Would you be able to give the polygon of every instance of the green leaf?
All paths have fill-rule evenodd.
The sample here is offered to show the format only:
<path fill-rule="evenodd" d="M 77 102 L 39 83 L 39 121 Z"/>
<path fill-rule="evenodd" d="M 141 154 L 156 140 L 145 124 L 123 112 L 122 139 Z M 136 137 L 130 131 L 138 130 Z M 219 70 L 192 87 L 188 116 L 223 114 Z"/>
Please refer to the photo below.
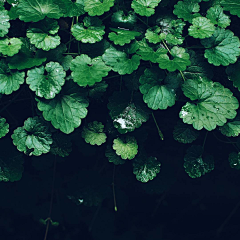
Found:
<path fill-rule="evenodd" d="M 48 153 L 50 150 L 50 146 L 52 143 L 52 139 L 51 134 L 46 126 L 38 117 L 33 117 L 35 118 L 29 118 L 24 122 L 24 126 L 23 127 L 19 127 L 15 129 L 12 135 L 13 143 L 17 148 L 20 151 L 30 156 L 32 155 L 39 156 L 44 153 Z"/>
<path fill-rule="evenodd" d="M 157 26 L 153 26 L 155 27 L 152 27 L 148 29 L 147 30 L 145 34 L 146 39 L 151 43 L 152 43 L 156 44 L 160 42 L 166 38 L 166 35 L 163 33 L 161 33 L 161 28 Z"/>
<path fill-rule="evenodd" d="M 222 7 L 223 7 L 225 11 L 231 11 L 229 12 L 233 15 L 237 15 L 240 19 L 240 5 L 238 0 L 221 0 L 220 3 Z"/>
<path fill-rule="evenodd" d="M 110 117 L 112 118 L 114 127 L 122 134 L 129 132 L 131 132 L 135 130 L 135 128 L 139 128 L 142 124 L 143 123 L 147 121 L 149 116 L 149 112 L 148 110 L 142 101 L 141 96 L 138 92 L 132 95 L 131 94 L 130 92 L 123 91 L 121 92 L 114 92 L 113 96 L 109 97 L 109 102 L 107 106 L 110 111 Z"/>
<path fill-rule="evenodd" d="M 134 38 L 141 35 L 141 33 L 139 32 L 133 31 L 126 29 L 121 29 L 109 28 L 114 32 L 110 32 L 108 36 L 110 40 L 114 42 L 114 44 L 122 46 L 129 43 L 133 40 L 136 39 Z"/>
<path fill-rule="evenodd" d="M 86 143 L 90 143 L 92 145 L 97 145 L 99 146 L 106 142 L 106 138 L 107 138 L 106 134 L 104 132 L 104 125 L 100 122 L 95 121 L 93 122 L 88 123 L 88 125 L 83 128 L 82 132 L 82 136 L 86 142 Z"/>
<path fill-rule="evenodd" d="M 46 98 L 47 99 L 51 99 L 55 97 L 61 90 L 61 89 L 65 82 L 65 78 L 66 74 L 62 67 L 59 63 L 55 62 L 51 62 L 46 64 L 45 69 L 43 66 L 29 70 L 28 69 L 26 83 L 29 84 L 30 89 L 35 92 L 37 96 Z"/>
<path fill-rule="evenodd" d="M 240 133 L 240 116 L 237 116 L 237 117 L 230 121 L 225 124 L 221 127 L 218 129 L 220 130 L 222 134 L 228 137 L 237 137 Z"/>
<path fill-rule="evenodd" d="M 7 123 L 5 118 L 0 117 L 0 138 L 4 137 L 9 131 L 9 124 Z M 1 164 L 0 166 L 1 168 Z"/>
<path fill-rule="evenodd" d="M 130 160 L 134 158 L 138 152 L 138 145 L 136 139 L 132 136 L 123 136 L 116 139 L 114 139 L 113 144 L 113 148 L 116 152 L 117 155 L 121 156 L 122 159 L 128 159 Z"/>
<path fill-rule="evenodd" d="M 81 55 L 76 57 L 71 63 L 70 68 L 72 72 L 71 75 L 73 78 L 74 82 L 75 82 L 80 86 L 88 86 L 86 85 L 92 86 L 97 82 L 101 82 L 103 77 L 106 77 L 111 69 L 111 68 L 105 65 L 101 57 L 99 57 L 92 59 L 86 55 L 85 54 L 81 54 Z"/>
<path fill-rule="evenodd" d="M 29 41 L 27 38 L 21 38 L 21 40 L 23 43 L 19 52 L 19 53 L 10 58 L 7 58 L 9 68 L 12 69 L 16 69 L 21 70 L 30 68 L 41 65 L 42 63 L 46 61 L 46 58 L 42 57 L 38 57 L 34 54 L 34 50 Z"/>
<path fill-rule="evenodd" d="M 200 16 L 200 14 L 198 13 L 200 9 L 200 7 L 198 3 L 191 0 L 186 0 L 188 1 L 178 1 L 174 6 L 175 9 L 173 11 L 174 14 L 178 16 L 178 18 L 182 18 L 186 21 L 190 22 L 191 23 L 194 18 Z"/>
<path fill-rule="evenodd" d="M 106 92 L 108 85 L 105 81 L 102 81 L 102 82 L 94 84 L 89 90 L 89 97 L 90 97 L 94 99 L 98 99 Z"/>
<path fill-rule="evenodd" d="M 148 106 L 150 108 L 154 110 L 161 109 L 165 109 L 174 105 L 175 103 L 176 97 L 175 90 L 170 84 L 165 81 L 164 85 L 162 82 L 165 76 L 164 72 L 158 69 L 153 68 L 151 69 L 147 69 L 144 71 L 144 75 L 141 76 L 139 81 L 141 85 L 139 86 L 140 91 L 143 95 L 143 100 Z"/>
<path fill-rule="evenodd" d="M 97 17 L 86 17 L 83 19 L 83 23 L 78 23 L 73 25 L 71 29 L 72 34 L 76 39 L 76 40 L 80 41 L 84 43 L 95 43 L 101 41 L 103 38 L 104 33 L 105 35 L 105 30 L 104 32 L 105 27 L 106 26 L 102 25 L 102 21 Z"/>
<path fill-rule="evenodd" d="M 193 145 L 189 148 L 188 149 L 186 154 L 184 157 L 184 167 L 187 174 L 192 178 L 197 178 L 202 176 L 210 172 L 214 169 L 214 159 L 212 156 L 208 155 L 205 157 L 201 156 L 203 155 L 203 150 L 202 146 L 194 145 Z"/>
<path fill-rule="evenodd" d="M 121 10 L 118 11 L 112 14 L 111 21 L 113 24 L 114 25 L 118 27 L 128 28 L 132 28 L 137 21 L 137 19 L 135 13 L 133 11 L 129 11 L 128 10 L 127 15 Z"/>
<path fill-rule="evenodd" d="M 24 21 L 25 22 L 37 22 L 44 19 L 45 17 L 58 19 L 63 16 L 63 13 L 61 12 L 56 0 L 21 0 L 17 7 L 18 8 L 17 12 L 19 15 L 20 20 Z"/>
<path fill-rule="evenodd" d="M 136 179 L 144 183 L 148 182 L 149 180 L 153 180 L 157 175 L 160 171 L 161 162 L 157 161 L 157 158 L 153 157 L 148 157 L 147 159 L 143 157 L 138 157 L 134 159 L 133 166 L 133 173 L 136 175 Z"/>
<path fill-rule="evenodd" d="M 22 177 L 22 175 L 24 168 L 23 166 L 24 160 L 21 154 L 19 154 L 19 153 L 11 142 L 9 138 L 3 138 L 5 139 L 1 139 L 0 143 L 1 149 L 0 148 L 1 153 L 0 160 L 0 181 L 9 182 L 19 181 Z"/>
<path fill-rule="evenodd" d="M 61 93 L 57 95 L 54 99 L 51 100 L 37 99 L 38 103 L 38 109 L 43 112 L 43 116 L 45 120 L 50 121 L 55 128 L 60 130 L 64 133 L 68 134 L 74 131 L 75 128 L 79 127 L 81 123 L 81 119 L 86 117 L 87 113 L 87 108 L 89 104 L 88 100 L 86 98 L 86 94 L 85 90 L 80 88 L 74 84 L 70 81 L 67 81 Z"/>
<path fill-rule="evenodd" d="M 24 83 L 25 73 L 26 72 L 22 72 L 11 70 L 9 69 L 5 61 L 1 59 L 0 64 L 0 93 L 2 94 L 6 94 L 8 95 L 13 93 L 11 92 L 17 91 L 20 87 L 20 85 Z"/>
<path fill-rule="evenodd" d="M 131 6 L 137 14 L 138 14 L 142 16 L 146 16 L 148 17 L 154 14 L 155 13 L 155 9 L 154 8 L 158 6 L 158 4 L 162 1 L 160 0 L 133 0 Z"/>
<path fill-rule="evenodd" d="M 217 5 L 216 5 L 212 7 L 207 11 L 207 13 L 206 17 L 211 20 L 212 23 L 219 26 L 220 27 L 225 28 L 230 25 L 231 20 L 230 20 L 229 16 L 223 13 L 223 8 L 221 6 Z"/>
<path fill-rule="evenodd" d="M 12 56 L 18 53 L 21 48 L 21 45 L 24 43 L 18 38 L 8 38 L 0 40 L 0 53 L 4 54 L 2 55 Z"/>
<path fill-rule="evenodd" d="M 108 12 L 110 9 L 114 4 L 115 0 L 84 0 L 84 10 L 91 16 L 99 16 L 103 14 L 105 13 L 103 12 Z"/>
<path fill-rule="evenodd" d="M 73 0 L 75 1 L 69 0 L 58 0 L 58 3 L 57 3 L 60 8 L 60 9 L 63 13 L 63 17 L 75 17 L 83 15 L 85 13 L 84 8 L 84 0 Z"/>
<path fill-rule="evenodd" d="M 215 30 L 214 24 L 208 19 L 204 17 L 197 17 L 192 20 L 192 24 L 188 29 L 189 35 L 195 38 L 199 38 L 202 39 L 210 37 L 214 32 Z"/>
<path fill-rule="evenodd" d="M 228 160 L 231 168 L 233 168 L 237 170 L 240 170 L 240 152 L 236 153 L 237 152 L 231 152 L 229 155 Z"/>
<path fill-rule="evenodd" d="M 159 53 L 159 57 L 157 60 L 158 64 L 159 62 L 159 67 L 162 69 L 166 69 L 171 72 L 178 70 L 185 71 L 187 66 L 191 65 L 191 63 L 189 60 L 190 57 L 188 53 L 185 52 L 185 49 L 180 47 L 174 46 L 171 50 L 171 55 L 172 59 L 171 60 L 167 54 L 168 51 L 167 50 L 162 48 L 160 52 Z"/>
<path fill-rule="evenodd" d="M 103 60 L 106 64 L 107 65 L 111 66 L 113 71 L 117 72 L 121 75 L 130 74 L 135 70 L 137 69 L 140 64 L 140 57 L 137 55 L 133 55 L 130 59 L 125 52 L 121 51 L 118 50 L 111 46 L 107 49 L 106 50 L 102 57 Z"/>
<path fill-rule="evenodd" d="M 4 37 L 7 34 L 10 27 L 9 18 L 8 11 L 6 10 L 1 10 L 0 8 L 0 37 Z"/>
<path fill-rule="evenodd" d="M 197 139 L 199 135 L 199 131 L 195 130 L 191 125 L 185 124 L 180 121 L 178 121 L 174 128 L 173 134 L 173 138 L 177 141 L 181 143 L 187 144 L 185 143 L 191 143 Z"/>
<path fill-rule="evenodd" d="M 237 88 L 238 88 L 239 92 L 240 90 L 240 61 L 237 61 L 235 64 L 231 65 L 230 65 L 226 68 L 226 72 L 228 76 L 228 79 L 231 81 L 233 81 L 233 86 Z"/>
<path fill-rule="evenodd" d="M 216 66 L 222 65 L 225 66 L 229 65 L 231 63 L 235 63 L 237 60 L 237 58 L 240 54 L 240 42 L 238 37 L 234 36 L 234 34 L 232 31 L 223 29 L 221 28 L 216 28 L 216 29 L 212 37 L 205 39 L 201 40 L 201 43 L 205 46 L 203 47 L 208 48 L 205 51 L 204 57 L 208 59 L 208 62 Z"/>
<path fill-rule="evenodd" d="M 106 151 L 105 152 L 105 156 L 109 159 L 107 160 L 111 163 L 114 163 L 116 165 L 120 165 L 125 163 L 126 161 L 121 158 L 121 157 L 117 155 L 115 151 L 114 151 L 110 145 L 107 145 Z"/>
<path fill-rule="evenodd" d="M 46 51 L 56 48 L 60 43 L 60 37 L 55 33 L 57 33 L 59 28 L 58 24 L 56 20 L 49 19 L 45 19 L 37 23 L 32 24 L 28 30 L 27 31 L 27 36 L 30 40 L 31 44 L 34 44 L 37 48 L 42 49 Z"/>
<path fill-rule="evenodd" d="M 236 114 L 236 110 L 239 106 L 238 100 L 233 96 L 232 92 L 228 89 L 223 87 L 220 83 L 211 81 L 206 78 L 200 78 L 196 79 L 189 79 L 182 84 L 182 89 L 185 96 L 189 98 L 195 102 L 187 102 L 182 108 L 179 115 L 183 120 L 183 122 L 189 124 L 193 124 L 194 129 L 200 130 L 204 128 L 210 131 L 216 128 L 216 126 L 222 126 L 226 123 L 227 119 L 231 119 L 235 118 Z"/>

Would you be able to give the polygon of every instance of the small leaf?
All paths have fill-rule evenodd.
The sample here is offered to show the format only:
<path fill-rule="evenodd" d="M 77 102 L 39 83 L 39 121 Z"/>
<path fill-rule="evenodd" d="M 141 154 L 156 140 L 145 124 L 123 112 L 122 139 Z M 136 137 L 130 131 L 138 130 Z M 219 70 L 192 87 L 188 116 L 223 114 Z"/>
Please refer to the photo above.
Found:
<path fill-rule="evenodd" d="M 221 65 L 226 66 L 237 61 L 237 58 L 240 54 L 240 42 L 238 37 L 234 36 L 234 34 L 232 31 L 223 29 L 221 28 L 216 28 L 216 29 L 213 35 L 209 38 L 201 40 L 201 43 L 205 46 L 203 47 L 208 48 L 205 51 L 204 57 L 208 59 L 208 62 L 216 66 L 220 66 Z"/>
<path fill-rule="evenodd" d="M 105 81 L 103 81 L 99 83 L 95 83 L 90 89 L 89 87 L 89 97 L 94 99 L 98 99 L 106 92 L 108 85 Z"/>
<path fill-rule="evenodd" d="M 82 136 L 86 142 L 86 143 L 90 143 L 92 145 L 97 145 L 99 146 L 106 142 L 106 138 L 107 138 L 106 134 L 104 132 L 104 125 L 100 122 L 95 121 L 93 122 L 88 123 L 88 125 L 83 128 L 82 132 Z"/>
<path fill-rule="evenodd" d="M 240 170 L 240 152 L 236 153 L 237 152 L 231 152 L 229 155 L 228 160 L 231 168 L 233 168 L 237 170 Z"/>
<path fill-rule="evenodd" d="M 184 157 L 184 167 L 187 174 L 192 178 L 197 178 L 202 176 L 210 172 L 214 169 L 214 159 L 212 156 L 208 155 L 205 157 L 201 156 L 203 155 L 203 150 L 202 146 L 194 145 L 193 145 L 189 148 L 188 149 L 186 154 Z"/>
<path fill-rule="evenodd" d="M 166 38 L 166 35 L 163 33 L 161 33 L 161 28 L 157 26 L 153 26 L 155 27 L 152 27 L 148 29 L 147 30 L 145 34 L 146 39 L 151 43 L 152 43 L 156 44 L 160 42 Z"/>
<path fill-rule="evenodd" d="M 121 157 L 117 155 L 115 151 L 114 151 L 110 145 L 107 145 L 106 152 L 105 150 L 105 155 L 108 159 L 109 162 L 111 163 L 111 162 L 115 164 L 116 165 L 120 165 L 125 163 L 126 161 L 121 158 Z"/>
<path fill-rule="evenodd" d="M 59 63 L 55 62 L 50 62 L 46 64 L 45 69 L 43 66 L 29 70 L 28 69 L 26 83 L 29 84 L 30 90 L 35 91 L 37 96 L 46 98 L 47 99 L 53 99 L 61 90 L 61 89 L 65 82 L 65 78 L 66 74 L 62 67 Z"/>
<path fill-rule="evenodd" d="M 157 161 L 157 158 L 153 157 L 149 157 L 146 159 L 143 157 L 137 157 L 139 158 L 135 158 L 133 164 L 133 172 L 136 176 L 136 179 L 144 183 L 148 182 L 149 180 L 153 180 L 157 175 L 160 171 L 161 162 Z"/>
<path fill-rule="evenodd" d="M 185 96 L 196 102 L 187 102 L 182 108 L 179 115 L 183 120 L 183 122 L 189 124 L 193 124 L 194 129 L 200 130 L 204 128 L 210 131 L 216 128 L 216 126 L 222 126 L 226 123 L 227 119 L 231 119 L 235 118 L 236 114 L 236 110 L 239 106 L 238 100 L 233 96 L 232 92 L 228 89 L 223 87 L 220 83 L 211 81 L 205 78 L 198 78 L 194 79 L 189 79 L 182 84 L 182 89 Z"/>
<path fill-rule="evenodd" d="M 97 17 L 86 17 L 83 19 L 83 23 L 80 23 L 74 24 L 72 28 L 71 29 L 72 34 L 76 39 L 76 40 L 80 41 L 84 43 L 95 43 L 101 41 L 103 38 L 104 33 L 105 35 L 105 30 L 104 32 L 105 27 L 106 26 L 102 25 L 102 21 Z"/>
<path fill-rule="evenodd" d="M 97 82 L 101 82 L 103 77 L 106 77 L 111 69 L 110 67 L 106 66 L 101 57 L 99 57 L 92 59 L 86 55 L 85 54 L 81 54 L 81 55 L 76 57 L 71 63 L 70 68 L 72 72 L 71 75 L 73 78 L 74 82 L 75 82 L 80 86 L 88 86 L 86 85 L 92 86 Z"/>
<path fill-rule="evenodd" d="M 116 152 L 117 155 L 121 156 L 122 159 L 128 159 L 130 160 L 134 158 L 138 152 L 138 146 L 137 142 L 135 138 L 131 136 L 123 136 L 120 138 L 114 139 L 113 144 L 113 148 Z"/>
<path fill-rule="evenodd" d="M 8 11 L 6 10 L 0 10 L 0 37 L 4 37 L 8 32 L 10 27 L 9 18 Z"/>
<path fill-rule="evenodd" d="M 103 12 L 108 12 L 113 5 L 115 0 L 84 0 L 84 10 L 91 16 L 99 16 L 101 15 L 105 13 Z"/>
<path fill-rule="evenodd" d="M 220 130 L 222 134 L 228 137 L 237 137 L 240 133 L 240 116 L 237 116 L 237 117 L 230 121 L 225 124 L 221 127 L 218 129 Z"/>
<path fill-rule="evenodd" d="M 131 6 L 137 14 L 141 15 L 142 16 L 146 16 L 148 17 L 154 14 L 155 12 L 154 8 L 158 6 L 158 4 L 162 1 L 160 0 L 133 0 Z"/>
<path fill-rule="evenodd" d="M 235 64 L 231 65 L 230 65 L 226 68 L 226 72 L 228 76 L 228 79 L 231 81 L 233 81 L 233 86 L 237 88 L 238 88 L 239 92 L 240 90 L 240 61 L 237 61 Z"/>
<path fill-rule="evenodd" d="M 2 55 L 12 56 L 18 53 L 21 48 L 22 42 L 19 38 L 8 38 L 0 40 L 0 53 L 4 54 Z"/>
<path fill-rule="evenodd" d="M 111 21 L 116 27 L 131 28 L 132 28 L 137 21 L 137 19 L 135 13 L 133 11 L 129 11 L 128 10 L 127 15 L 121 10 L 118 11 L 112 14 Z"/>
<path fill-rule="evenodd" d="M 32 155 L 39 156 L 44 153 L 48 153 L 50 150 L 50 146 L 52 143 L 52 139 L 51 134 L 48 130 L 48 129 L 38 117 L 33 117 L 35 118 L 29 118 L 24 122 L 24 126 L 23 127 L 19 127 L 15 129 L 12 135 L 13 143 L 17 148 L 20 151 L 30 156 Z"/>
<path fill-rule="evenodd" d="M 4 137 L 9 131 L 9 124 L 7 123 L 5 118 L 0 117 L 0 138 Z M 0 166 L 1 168 L 1 164 Z"/>
<path fill-rule="evenodd" d="M 5 61 L 1 59 L 0 64 L 0 93 L 2 94 L 6 94 L 8 95 L 13 93 L 11 92 L 17 91 L 20 87 L 20 85 L 24 83 L 25 73 L 26 72 L 22 72 L 11 70 L 9 69 Z"/>
<path fill-rule="evenodd" d="M 222 5 L 225 11 L 231 11 L 229 12 L 233 15 L 237 15 L 240 19 L 240 9 L 239 0 L 222 0 L 220 1 L 221 7 Z"/>
<path fill-rule="evenodd" d="M 210 20 L 204 17 L 197 17 L 192 20 L 192 24 L 188 29 L 189 35 L 195 38 L 199 38 L 202 39 L 210 37 L 214 32 L 215 30 L 214 24 L 210 22 Z"/>

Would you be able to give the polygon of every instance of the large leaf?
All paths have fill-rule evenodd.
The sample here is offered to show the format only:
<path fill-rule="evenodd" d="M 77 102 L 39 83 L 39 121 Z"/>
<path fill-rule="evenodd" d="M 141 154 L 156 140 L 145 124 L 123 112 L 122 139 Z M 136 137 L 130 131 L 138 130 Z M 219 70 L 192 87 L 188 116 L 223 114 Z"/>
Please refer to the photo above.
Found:
<path fill-rule="evenodd" d="M 189 98 L 195 102 L 187 102 L 182 108 L 179 115 L 183 120 L 184 123 L 193 124 L 194 129 L 200 130 L 204 128 L 210 131 L 216 128 L 216 126 L 222 126 L 226 123 L 227 119 L 233 119 L 236 115 L 236 110 L 239 106 L 238 100 L 233 96 L 232 92 L 228 89 L 223 87 L 220 83 L 211 81 L 205 78 L 200 78 L 196 79 L 187 79 L 182 86 L 183 91 L 185 96 Z"/>
<path fill-rule="evenodd" d="M 7 34 L 10 27 L 8 12 L 7 10 L 1 10 L 0 8 L 0 37 L 3 37 Z"/>
<path fill-rule="evenodd" d="M 30 156 L 32 155 L 39 156 L 44 153 L 48 153 L 50 150 L 50 145 L 52 144 L 52 140 L 51 133 L 46 126 L 38 117 L 33 117 L 35 118 L 29 118 L 24 122 L 24 126 L 23 127 L 19 127 L 15 129 L 12 135 L 13 143 L 17 148 L 20 151 Z"/>
<path fill-rule="evenodd" d="M 214 169 L 214 160 L 212 156 L 208 155 L 204 157 L 203 156 L 203 150 L 202 146 L 194 145 L 192 145 L 187 151 L 186 155 L 184 157 L 184 167 L 187 174 L 192 178 L 197 178 L 202 176 L 210 172 Z"/>
<path fill-rule="evenodd" d="M 229 12 L 233 15 L 237 15 L 240 19 L 240 7 L 239 0 L 221 0 L 220 3 L 223 7 L 225 11 L 231 11 Z"/>
<path fill-rule="evenodd" d="M 58 3 L 57 3 L 63 13 L 63 16 L 66 17 L 76 17 L 84 14 L 85 13 L 84 8 L 84 0 L 58 0 Z"/>
<path fill-rule="evenodd" d="M 59 129 L 64 133 L 68 134 L 74 131 L 75 128 L 79 127 L 81 123 L 81 119 L 86 117 L 87 113 L 87 109 L 89 103 L 86 97 L 87 94 L 84 89 L 81 89 L 72 82 L 71 81 L 67 81 L 61 93 L 57 95 L 54 99 L 50 100 L 37 99 L 38 103 L 38 109 L 43 112 L 43 116 L 47 121 L 51 121 L 52 125 L 57 129 Z"/>
<path fill-rule="evenodd" d="M 80 41 L 84 43 L 93 43 L 101 41 L 103 38 L 105 26 L 103 24 L 102 26 L 102 21 L 97 17 L 86 17 L 83 19 L 83 23 L 78 23 L 73 25 L 71 29 L 72 34 L 76 39 L 76 40 Z"/>
<path fill-rule="evenodd" d="M 137 14 L 138 14 L 142 16 L 146 16 L 148 17 L 154 14 L 155 13 L 155 9 L 154 8 L 158 6 L 158 4 L 162 1 L 160 0 L 133 0 L 131 6 Z"/>
<path fill-rule="evenodd" d="M 61 89 L 65 82 L 65 78 L 66 74 L 62 67 L 59 63 L 55 62 L 50 62 L 46 64 L 45 69 L 43 66 L 29 70 L 28 69 L 26 83 L 29 84 L 30 90 L 35 91 L 37 96 L 46 98 L 47 99 L 51 99 L 55 97 L 55 95 L 59 93 Z"/>
<path fill-rule="evenodd" d="M 108 12 L 110 9 L 114 4 L 115 0 L 84 0 L 84 10 L 91 16 L 99 16 L 103 14 L 104 12 Z"/>
<path fill-rule="evenodd" d="M 56 20 L 49 19 L 45 19 L 37 23 L 30 25 L 30 27 L 27 31 L 27 36 L 30 40 L 31 44 L 34 44 L 37 48 L 42 49 L 45 51 L 48 51 L 55 48 L 59 45 L 60 45 L 60 37 L 55 33 L 57 33 L 59 28 L 58 24 Z"/>
<path fill-rule="evenodd" d="M 208 62 L 216 66 L 222 65 L 225 66 L 236 62 L 237 58 L 240 54 L 240 42 L 238 37 L 234 36 L 234 34 L 232 31 L 223 29 L 221 28 L 216 28 L 216 29 L 213 35 L 209 38 L 201 40 L 201 42 L 204 46 L 206 48 L 204 56 L 208 59 Z"/>
<path fill-rule="evenodd" d="M 72 75 L 74 82 L 75 82 L 80 86 L 88 86 L 86 85 L 92 86 L 97 82 L 101 82 L 103 77 L 106 77 L 111 69 L 110 67 L 106 66 L 101 57 L 99 57 L 92 59 L 86 55 L 85 54 L 81 54 L 81 55 L 76 57 L 71 63 L 70 68 L 72 71 L 71 75 Z"/>
<path fill-rule="evenodd" d="M 7 123 L 5 118 L 0 117 L 0 138 L 4 137 L 9 131 L 9 124 Z"/>
<path fill-rule="evenodd" d="M 153 180 L 157 175 L 160 171 L 160 169 L 161 163 L 155 157 L 151 157 L 145 158 L 140 156 L 136 158 L 135 157 L 133 164 L 133 172 L 136 176 L 136 179 L 144 183 L 148 182 L 149 180 Z"/>
<path fill-rule="evenodd" d="M 59 19 L 63 14 L 60 10 L 59 6 L 56 3 L 58 2 L 55 0 L 21 0 L 17 7 L 18 8 L 17 12 L 19 15 L 20 20 L 24 21 L 25 22 L 37 22 L 44 19 L 45 17 Z"/>
<path fill-rule="evenodd" d="M 106 50 L 102 57 L 103 60 L 106 64 L 107 65 L 111 66 L 113 71 L 117 72 L 121 75 L 130 74 L 135 70 L 137 69 L 140 64 L 140 56 L 136 55 L 133 55 L 130 59 L 124 51 L 120 51 L 111 46 L 111 47 Z"/>
<path fill-rule="evenodd" d="M 0 40 L 0 53 L 4 54 L 2 55 L 12 56 L 18 53 L 21 48 L 22 42 L 19 38 L 8 38 Z"/>
<path fill-rule="evenodd" d="M 143 123 L 147 121 L 149 116 L 149 112 L 148 110 L 142 101 L 141 96 L 139 93 L 134 93 L 136 94 L 131 95 L 131 93 L 125 91 L 123 92 L 114 92 L 113 97 L 112 95 L 109 99 L 108 108 L 110 111 L 110 115 L 113 121 L 114 127 L 118 129 L 119 132 L 123 134 L 129 132 L 131 132 L 135 130 L 135 128 L 139 128 L 142 124 Z"/>
<path fill-rule="evenodd" d="M 26 72 L 21 72 L 9 69 L 8 66 L 4 60 L 1 60 L 0 63 L 0 93 L 9 95 L 10 94 L 14 91 L 18 90 L 20 87 L 20 85 L 24 83 L 25 73 Z"/>

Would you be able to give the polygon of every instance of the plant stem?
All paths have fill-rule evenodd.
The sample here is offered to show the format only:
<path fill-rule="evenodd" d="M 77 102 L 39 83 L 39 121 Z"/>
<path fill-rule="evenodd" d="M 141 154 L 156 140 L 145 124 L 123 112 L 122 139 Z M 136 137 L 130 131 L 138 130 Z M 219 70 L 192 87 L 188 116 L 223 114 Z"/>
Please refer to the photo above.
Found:
<path fill-rule="evenodd" d="M 205 135 L 205 136 L 202 147 L 204 150 L 205 143 L 207 138 L 208 132 L 208 130 Z"/>
<path fill-rule="evenodd" d="M 115 193 L 115 166 L 114 164 L 113 173 L 113 180 L 112 184 L 113 192 L 114 208 L 114 209 L 117 213 L 117 210 L 116 198 Z"/>
<path fill-rule="evenodd" d="M 156 127 L 158 131 L 158 133 L 160 137 L 161 140 L 164 140 L 164 138 L 163 134 L 158 125 L 154 115 L 152 111 L 152 116 L 155 123 Z"/>

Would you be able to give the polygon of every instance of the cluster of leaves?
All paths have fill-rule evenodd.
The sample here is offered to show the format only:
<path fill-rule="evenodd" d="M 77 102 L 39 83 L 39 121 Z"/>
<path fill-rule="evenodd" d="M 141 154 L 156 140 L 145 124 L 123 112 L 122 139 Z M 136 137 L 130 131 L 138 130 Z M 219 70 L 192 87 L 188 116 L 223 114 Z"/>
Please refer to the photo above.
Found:
<path fill-rule="evenodd" d="M 22 126 L 17 127 L 11 134 L 12 142 L 19 151 L 29 156 L 39 156 L 48 152 L 63 157 L 68 156 L 71 151 L 71 135 L 79 127 L 81 136 L 87 144 L 105 147 L 105 157 L 113 164 L 123 164 L 129 160 L 133 162 L 133 171 L 138 181 L 147 182 L 155 178 L 160 171 L 160 160 L 148 154 L 140 154 L 144 148 L 144 138 L 135 131 L 147 123 L 151 115 L 156 125 L 156 131 L 163 141 L 163 134 L 157 123 L 153 113 L 171 108 L 178 103 L 184 102 L 179 113 L 179 120 L 174 128 L 173 136 L 176 141 L 189 145 L 207 131 L 219 131 L 228 138 L 240 136 L 240 123 L 237 111 L 239 107 L 238 94 L 234 88 L 240 89 L 240 41 L 231 28 L 231 17 L 240 18 L 239 0 L 189 0 L 177 1 L 143 0 L 124 1 L 112 0 L 0 0 L 0 93 L 3 100 L 6 95 L 18 96 L 14 93 L 27 85 L 35 96 L 34 102 L 38 108 L 33 111 L 33 116 L 26 119 Z M 200 177 L 214 169 L 213 157 L 205 156 L 204 141 L 202 146 L 191 144 L 184 158 L 184 167 L 187 174 L 193 178 Z M 22 173 L 22 160 L 6 162 L 0 158 L 0 181 L 17 181 Z M 88 109 L 91 102 L 100 102 L 108 96 L 107 110 L 108 109 L 109 124 L 100 121 L 97 116 L 93 121 L 88 121 Z M 4 138 L 9 132 L 11 127 L 3 115 L 0 119 L 0 137 Z M 239 153 L 234 152 L 229 155 L 230 166 L 239 169 Z M 214 75 L 212 68 L 215 72 L 224 70 L 233 86 L 230 90 L 224 78 Z M 17 23 L 21 23 L 25 32 L 20 35 L 14 33 Z M 162 14 L 164 8 L 171 10 L 166 14 Z M 4 115 L 4 108 L 0 113 Z M 85 124 L 81 121 L 86 118 Z"/>

